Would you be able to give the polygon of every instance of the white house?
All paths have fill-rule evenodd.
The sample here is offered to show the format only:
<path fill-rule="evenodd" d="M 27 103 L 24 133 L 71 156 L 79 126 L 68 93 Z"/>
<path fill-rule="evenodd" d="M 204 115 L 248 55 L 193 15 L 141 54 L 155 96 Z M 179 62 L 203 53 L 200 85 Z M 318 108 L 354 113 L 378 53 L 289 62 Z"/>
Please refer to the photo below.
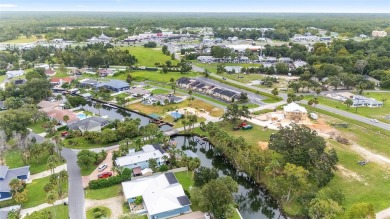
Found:
<path fill-rule="evenodd" d="M 383 106 L 383 102 L 379 101 L 373 98 L 370 98 L 358 95 L 354 95 L 352 98 L 353 103 L 352 106 L 355 107 L 381 107 Z"/>
<path fill-rule="evenodd" d="M 140 178 L 125 182 L 122 183 L 123 191 L 126 200 L 129 204 L 134 202 L 137 197 L 142 197 L 144 209 L 146 210 L 149 219 L 161 219 L 170 218 L 189 212 L 191 203 L 189 199 L 185 194 L 182 185 L 178 181 L 173 173 L 169 172 L 163 174 Z"/>
<path fill-rule="evenodd" d="M 14 70 L 10 71 L 7 71 L 6 74 L 8 78 L 11 78 L 21 76 L 25 74 L 24 70 Z"/>
<path fill-rule="evenodd" d="M 118 157 L 115 161 L 115 164 L 120 167 L 123 167 L 132 169 L 138 167 L 142 169 L 149 168 L 149 165 L 148 160 L 151 159 L 155 159 L 157 162 L 158 167 L 159 166 L 165 163 L 164 156 L 169 156 L 169 154 L 164 151 L 159 145 L 146 145 L 144 146 L 143 146 L 141 151 L 135 152 L 135 150 L 134 149 L 130 150 L 128 155 L 122 157 Z"/>

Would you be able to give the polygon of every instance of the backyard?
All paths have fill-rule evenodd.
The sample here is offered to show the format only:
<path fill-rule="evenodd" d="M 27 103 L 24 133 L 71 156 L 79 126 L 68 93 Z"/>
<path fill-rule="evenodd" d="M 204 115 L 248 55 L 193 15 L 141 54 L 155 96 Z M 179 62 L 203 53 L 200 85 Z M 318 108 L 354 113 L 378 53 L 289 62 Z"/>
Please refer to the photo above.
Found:
<path fill-rule="evenodd" d="M 146 80 L 160 82 L 165 84 L 170 83 L 170 79 L 173 78 L 176 80 L 182 77 L 194 77 L 198 76 L 198 74 L 193 72 L 184 73 L 176 72 L 160 73 L 159 71 L 139 71 L 137 70 L 130 73 L 130 76 L 131 74 L 133 80 L 136 81 L 141 82 Z M 121 74 L 116 74 L 112 77 L 107 77 L 109 78 L 113 78 L 121 80 L 126 80 L 128 73 L 123 73 Z"/>
<path fill-rule="evenodd" d="M 174 173 L 174 174 L 179 182 L 183 187 L 184 190 L 190 191 L 190 188 L 193 186 L 194 182 L 192 178 L 192 172 L 190 171 L 185 171 L 181 172 L 178 172 Z M 239 215 L 235 210 L 231 218 L 228 219 L 240 219 L 240 217 Z M 191 206 L 191 210 L 194 211 L 202 210 L 197 206 L 198 205 L 193 204 Z"/>
<path fill-rule="evenodd" d="M 374 119 L 377 119 L 381 121 L 386 123 L 390 123 L 390 96 L 390 92 L 367 92 L 363 95 L 370 98 L 373 98 L 379 101 L 383 101 L 384 99 L 386 100 L 384 103 L 383 107 L 376 108 L 364 107 L 358 107 L 357 112 L 355 107 L 350 107 L 350 108 L 345 104 L 339 101 L 335 100 L 325 97 L 320 96 L 318 97 L 319 103 L 325 105 L 329 106 L 352 113 L 359 114 L 359 115 Z M 310 95 L 311 96 L 305 96 L 305 99 L 311 99 L 314 97 Z"/>
<path fill-rule="evenodd" d="M 48 170 L 47 165 L 47 160 L 50 155 L 46 152 L 41 155 L 38 159 L 39 160 L 32 159 L 30 163 L 27 164 L 23 163 L 20 152 L 17 150 L 10 150 L 5 153 L 5 159 L 6 165 L 10 168 L 15 168 L 30 165 L 30 173 L 33 174 Z M 61 165 L 65 162 L 61 161 L 57 165 Z"/>
<path fill-rule="evenodd" d="M 33 214 L 36 213 L 46 211 L 50 212 L 52 215 L 55 214 L 55 218 L 58 219 L 69 219 L 69 213 L 68 206 L 62 205 L 57 205 L 55 206 L 49 207 L 39 211 L 33 213 Z M 31 215 L 27 215 L 24 219 L 36 219 L 36 217 L 32 217 Z"/>
<path fill-rule="evenodd" d="M 104 188 L 98 189 L 86 189 L 85 192 L 85 198 L 89 199 L 100 200 L 116 197 L 121 194 L 122 190 L 122 188 L 121 184 L 117 184 L 119 185 L 116 185 Z"/>
<path fill-rule="evenodd" d="M 31 184 L 27 184 L 26 188 L 28 191 L 28 201 L 22 204 L 23 208 L 28 208 L 36 206 L 47 202 L 46 192 L 44 192 L 44 187 L 49 181 L 49 177 L 44 177 L 44 178 L 33 180 Z M 64 186 L 64 192 L 66 195 L 68 186 L 67 183 Z"/>
<path fill-rule="evenodd" d="M 157 106 L 149 105 L 145 105 L 141 103 L 137 103 L 128 105 L 127 107 L 133 110 L 145 113 L 146 114 L 150 114 L 154 113 L 162 115 L 166 113 L 167 112 L 182 108 L 191 106 L 192 107 L 199 109 L 203 109 L 208 112 L 210 112 L 210 116 L 218 117 L 222 116 L 224 111 L 221 109 L 215 107 L 210 104 L 206 103 L 203 101 L 196 99 L 192 101 L 186 100 L 182 102 L 175 104 L 169 104 L 165 106 L 161 106 L 155 105 Z"/>

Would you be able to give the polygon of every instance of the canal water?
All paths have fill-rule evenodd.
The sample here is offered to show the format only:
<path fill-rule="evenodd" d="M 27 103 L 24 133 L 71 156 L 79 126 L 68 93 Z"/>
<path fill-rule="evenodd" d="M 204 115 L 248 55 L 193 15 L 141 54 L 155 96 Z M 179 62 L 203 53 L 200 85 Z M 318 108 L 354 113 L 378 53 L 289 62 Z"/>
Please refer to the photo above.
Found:
<path fill-rule="evenodd" d="M 176 136 L 171 138 L 171 142 L 175 143 L 178 149 L 191 150 L 198 156 L 201 161 L 201 166 L 210 168 L 214 167 L 218 170 L 220 176 L 230 176 L 239 184 L 239 191 L 234 194 L 236 203 L 239 205 L 239 211 L 243 218 L 244 219 L 268 219 L 285 218 L 279 209 L 275 200 L 262 188 L 245 175 L 238 173 L 232 165 L 224 158 L 215 154 L 212 145 L 208 142 L 203 140 L 199 137 L 195 136 L 191 137 L 183 136 Z M 189 141 L 196 142 L 196 146 L 190 146 Z"/>
<path fill-rule="evenodd" d="M 240 213 L 244 219 L 268 219 L 285 218 L 280 211 L 275 200 L 262 188 L 251 179 L 244 174 L 238 173 L 232 165 L 224 158 L 215 154 L 212 145 L 208 142 L 203 140 L 199 137 L 195 136 L 191 137 L 181 136 L 173 136 L 171 141 L 176 143 L 178 149 L 190 149 L 199 156 L 202 166 L 210 168 L 214 167 L 214 168 L 218 169 L 220 176 L 230 176 L 239 184 L 239 191 L 235 194 L 235 200 L 238 204 Z M 109 117 L 108 119 L 113 120 L 117 119 L 121 120 L 127 117 L 135 119 L 140 119 L 141 126 L 144 126 L 150 123 L 150 119 L 147 117 L 136 112 L 131 111 L 118 108 L 116 109 L 109 106 L 103 105 L 100 111 L 100 115 Z M 94 103 L 90 102 L 86 106 L 82 107 L 86 110 L 98 114 L 99 110 L 95 108 Z M 167 124 L 159 128 L 163 131 L 167 131 L 171 129 Z M 194 146 L 190 146 L 189 141 L 197 142 Z"/>

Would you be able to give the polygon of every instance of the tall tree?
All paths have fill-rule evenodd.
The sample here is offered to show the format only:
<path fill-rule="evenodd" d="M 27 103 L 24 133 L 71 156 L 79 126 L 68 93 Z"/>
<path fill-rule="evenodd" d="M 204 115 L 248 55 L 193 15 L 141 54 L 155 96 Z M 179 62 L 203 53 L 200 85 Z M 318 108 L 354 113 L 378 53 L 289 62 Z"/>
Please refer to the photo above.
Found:
<path fill-rule="evenodd" d="M 249 114 L 251 114 L 250 113 L 247 106 L 241 106 L 241 107 L 237 104 L 233 103 L 228 106 L 227 109 L 222 117 L 224 119 L 222 120 L 228 121 L 233 124 L 234 124 L 242 117 L 247 118 L 251 118 Z"/>

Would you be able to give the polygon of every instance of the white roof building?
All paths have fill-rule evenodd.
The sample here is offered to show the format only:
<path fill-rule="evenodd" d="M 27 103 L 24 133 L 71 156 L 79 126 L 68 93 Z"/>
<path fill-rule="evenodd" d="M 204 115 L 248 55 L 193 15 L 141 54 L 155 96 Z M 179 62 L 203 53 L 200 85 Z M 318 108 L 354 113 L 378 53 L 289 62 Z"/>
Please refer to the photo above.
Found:
<path fill-rule="evenodd" d="M 167 218 L 187 212 L 190 210 L 189 207 L 191 203 L 187 196 L 185 194 L 182 186 L 177 180 L 173 173 L 169 172 L 163 174 L 140 178 L 125 182 L 122 183 L 123 191 L 124 195 L 126 199 L 130 203 L 134 201 L 137 196 L 142 196 L 144 206 L 148 213 L 149 218 L 160 218 L 158 214 L 162 214 Z M 169 217 L 166 215 L 169 214 Z"/>
<path fill-rule="evenodd" d="M 291 103 L 285 106 L 284 107 L 284 112 L 300 112 L 307 113 L 307 110 L 303 107 L 299 105 L 294 102 L 291 102 Z"/>
<path fill-rule="evenodd" d="M 142 151 L 134 152 L 130 152 L 127 156 L 119 157 L 115 160 L 116 165 L 118 166 L 130 168 L 141 167 L 141 169 L 149 168 L 148 160 L 150 159 L 154 159 L 156 160 L 158 165 L 165 163 L 163 157 L 166 156 L 170 156 L 157 145 L 146 145 L 142 147 Z"/>

